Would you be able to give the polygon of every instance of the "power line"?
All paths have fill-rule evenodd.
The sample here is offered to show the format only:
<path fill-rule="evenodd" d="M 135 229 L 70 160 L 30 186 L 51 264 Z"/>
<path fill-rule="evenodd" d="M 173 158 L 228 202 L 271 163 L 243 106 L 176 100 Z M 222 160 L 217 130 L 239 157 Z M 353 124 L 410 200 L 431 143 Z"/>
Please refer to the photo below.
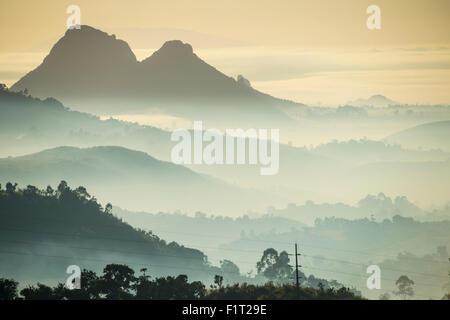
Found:
<path fill-rule="evenodd" d="M 79 239 L 77 235 L 58 233 L 52 232 L 45 232 L 33 230 L 29 230 L 8 228 L 0 228 L 0 230 L 6 230 L 24 232 L 43 234 L 48 234 L 67 237 L 71 237 Z M 102 237 L 85 235 L 84 238 L 88 238 L 119 241 L 123 242 L 124 241 L 136 242 L 150 244 L 147 240 L 135 240 L 114 238 L 108 237 Z M 260 251 L 253 250 L 249 250 L 226 248 L 222 248 L 203 246 L 197 246 L 200 248 L 204 248 L 216 250 L 220 250 L 237 252 L 254 253 L 260 253 Z M 353 264 L 357 265 L 366 266 L 366 264 L 363 264 L 349 261 L 333 259 L 325 258 L 314 256 L 307 255 L 303 255 L 313 258 L 331 261 L 337 261 L 343 263 Z M 415 273 L 420 274 L 417 272 L 407 270 L 403 270 L 387 268 L 383 268 L 383 269 L 408 273 Z M 180 247 L 189 250 L 196 250 L 193 248 L 189 248 L 182 246 Z M 240 261 L 244 263 L 252 264 L 255 262 L 245 261 Z M 439 276 L 423 273 L 421 275 L 426 275 L 438 277 Z M 103 249 L 89 248 L 95 250 L 101 250 Z M 442 262 L 440 261 L 432 261 L 435 262 Z M 234 261 L 238 262 L 237 260 Z"/>
<path fill-rule="evenodd" d="M 1 251 L 0 249 L 0 253 L 19 255 L 28 255 L 44 257 L 53 258 L 66 259 L 70 260 L 75 258 L 73 257 L 64 256 L 56 255 L 52 255 L 33 253 L 29 253 L 13 251 Z M 152 264 L 134 261 L 114 261 L 114 263 L 132 264 L 137 265 L 158 267 L 161 268 L 172 268 L 179 269 L 179 266 L 166 265 L 162 265 Z M 313 268 L 319 270 L 333 272 L 341 274 L 345 274 L 354 277 L 365 278 L 360 275 L 352 273 L 339 272 L 339 271 L 323 269 Z M 201 268 L 196 268 L 188 267 L 184 266 L 183 269 L 198 271 L 206 272 L 212 274 L 216 274 L 216 272 L 214 271 Z M 111 261 L 109 260 L 90 258 L 77 258 L 78 260 L 95 261 L 100 262 L 111 263 Z M 386 280 L 396 281 L 393 279 L 383 278 Z M 222 272 L 223 273 L 228 273 L 236 275 L 235 273 L 229 272 Z M 432 297 L 436 299 L 441 299 L 436 297 Z M 419 285 L 425 285 L 424 283 Z"/>
<path fill-rule="evenodd" d="M 90 250 L 110 252 L 115 252 L 119 253 L 146 256 L 151 256 L 170 257 L 184 259 L 191 259 L 201 262 L 198 258 L 194 257 L 190 257 L 173 255 L 158 253 L 142 253 L 126 251 L 97 248 L 87 247 L 82 247 L 67 245 L 62 245 L 50 244 L 38 243 L 41 245 L 53 247 L 58 247 L 75 249 Z M 36 245 L 36 243 L 32 242 L 12 240 L 0 240 L 1 242 L 5 242 L 14 243 Z M 297 258 L 300 254 L 295 251 L 296 259 L 296 278 L 298 282 L 298 268 L 301 267 L 298 263 Z M 361 264 L 348 261 L 340 260 L 332 260 L 355 265 L 366 266 L 365 264 Z M 391 269 L 383 268 L 384 269 L 391 270 L 408 273 L 417 273 L 417 272 L 402 270 Z M 313 267 L 308 268 L 313 269 L 338 273 L 337 271 L 333 270 L 321 269 Z M 256 262 L 247 261 L 234 260 L 235 262 L 253 264 Z M 312 258 L 317 258 L 325 260 L 331 260 L 326 258 L 303 255 Z M 438 277 L 440 276 L 430 274 L 418 273 L 419 274 Z M 446 279 L 448 277 L 441 277 Z M 346 274 L 341 272 L 339 273 Z"/>
<path fill-rule="evenodd" d="M 112 263 L 131 264 L 145 266 L 150 266 L 162 268 L 171 268 L 180 269 L 180 266 L 162 265 L 155 264 L 146 262 L 128 261 L 123 261 L 113 260 L 115 261 L 93 258 L 84 258 L 74 257 L 55 255 L 51 255 L 35 253 L 27 252 L 8 251 L 4 251 L 0 250 L 0 253 L 20 255 L 28 255 L 44 257 L 62 259 L 72 260 L 76 259 L 78 260 L 93 261 L 108 263 Z M 200 271 L 209 273 L 213 274 L 217 274 L 217 272 L 222 273 L 227 273 L 231 274 L 238 275 L 238 274 L 232 272 L 218 271 L 208 270 L 209 265 L 204 268 L 195 268 L 183 266 L 181 267 L 184 271 L 185 269 L 189 270 Z"/>
<path fill-rule="evenodd" d="M 75 249 L 88 250 L 99 251 L 112 252 L 124 254 L 138 255 L 147 256 L 155 256 L 172 257 L 182 259 L 192 259 L 198 261 L 203 261 L 196 257 L 183 256 L 177 255 L 173 255 L 157 253 L 142 253 L 119 250 L 104 249 L 100 248 L 85 247 L 81 247 L 69 245 L 48 244 L 44 243 L 39 243 L 23 241 L 11 240 L 6 240 L 0 239 L 0 242 L 16 243 L 43 246 L 57 247 Z"/>
<path fill-rule="evenodd" d="M 307 255 L 303 254 L 303 256 L 315 259 L 330 261 L 338 262 L 343 263 L 361 266 L 366 267 L 368 264 L 354 262 L 342 260 L 325 258 L 323 257 Z M 446 276 L 441 276 L 433 274 L 424 273 L 406 270 L 395 269 L 383 267 L 383 270 L 387 270 L 401 272 L 410 273 L 420 275 L 446 279 L 449 278 Z"/>
<path fill-rule="evenodd" d="M 341 274 L 345 274 L 351 276 L 355 276 L 365 279 L 367 278 L 364 276 L 353 273 L 337 271 L 336 270 L 324 269 L 313 267 L 310 269 L 314 269 L 316 270 L 329 272 Z M 442 289 L 442 287 L 431 284 L 419 283 L 415 282 L 415 284 L 419 285 L 428 286 L 434 287 Z M 383 279 L 385 280 L 396 281 L 396 279 L 393 279 L 384 277 Z M 307 268 L 309 267 L 304 267 Z"/>
<path fill-rule="evenodd" d="M 96 250 L 109 252 L 113 252 L 128 253 L 146 256 L 156 256 L 177 257 L 182 259 L 186 258 L 191 259 L 196 259 L 193 257 L 181 257 L 172 255 L 162 254 L 152 253 L 154 254 L 146 253 L 136 253 L 125 251 L 121 251 L 105 249 L 90 248 L 61 245 L 56 245 L 38 244 L 41 245 L 54 246 L 59 247 L 79 249 L 92 250 Z M 348 275 L 355 276 L 355 274 L 353 273 L 344 272 L 333 270 L 314 267 L 304 267 L 307 269 L 314 269 L 320 271 L 324 271 L 328 272 Z M 59 256 L 54 256 L 42 255 L 40 256 L 67 258 L 65 259 L 92 260 L 102 262 L 109 262 L 109 260 L 96 259 L 92 258 L 67 257 Z M 0 240 L 4 242 L 28 244 L 36 244 L 31 242 L 20 241 Z M 298 265 L 298 261 L 296 261 L 296 283 L 298 286 L 299 280 L 299 276 L 298 269 L 301 265 Z M 427 286 L 439 287 L 435 285 L 426 283 L 417 283 L 415 284 Z M 395 281 L 395 279 L 383 278 L 387 280 Z M 360 275 L 356 275 L 361 278 L 366 278 Z M 148 265 L 148 263 L 141 263 L 143 265 Z M 135 262 L 134 261 L 135 265 L 140 263 Z M 205 268 L 213 266 L 206 266 L 205 264 Z M 249 262 L 245 261 L 252 264 L 255 262 Z M 296 252 L 296 255 L 301 255 Z M 238 262 L 244 262 L 242 261 L 235 261 Z M 199 270 L 205 270 L 203 269 L 196 269 Z M 129 263 L 128 261 L 124 263 Z"/>
<path fill-rule="evenodd" d="M 314 245 L 302 242 L 303 247 L 304 246 L 321 249 L 335 251 L 339 251 L 360 254 L 370 255 L 384 257 L 394 258 L 398 258 L 398 256 L 389 255 L 377 253 L 372 253 L 365 251 L 351 250 L 349 249 L 333 248 Z M 280 244 L 291 245 L 295 243 L 293 242 L 281 241 L 273 240 L 251 239 L 238 239 L 237 241 L 259 242 L 274 243 Z M 188 235 L 198 237 L 226 238 L 230 237 L 219 237 L 216 235 L 204 235 L 196 233 L 197 234 L 175 232 L 173 231 L 161 231 L 166 233 L 181 234 Z M 402 259 L 413 260 L 418 260 L 422 262 L 427 260 L 422 258 L 408 257 L 402 257 Z M 68 222 L 60 220 L 47 218 L 46 220 L 55 221 L 66 224 Z M 111 240 L 130 241 L 136 242 L 136 240 L 122 239 L 116 239 L 110 238 Z M 116 228 L 113 226 L 106 226 L 97 224 L 97 226 L 105 228 Z M 439 261 L 429 261 L 433 263 L 438 263 L 447 264 L 447 262 Z M 129 224 L 125 222 L 120 222 L 123 224 L 128 226 L 133 229 L 135 228 Z M 243 252 L 248 251 L 249 250 L 242 250 Z M 228 250 L 233 251 L 233 248 Z M 147 242 L 144 239 L 143 242 Z M 208 248 L 207 246 L 203 248 Z M 234 251 L 239 251 L 238 249 Z M 158 236 L 152 233 L 153 235 Z M 19 229 L 16 230 L 19 231 Z"/>
<path fill-rule="evenodd" d="M 320 246 L 308 244 L 306 242 L 306 244 L 302 242 L 302 246 L 304 246 L 322 249 L 333 251 L 339 251 L 352 253 L 356 253 L 368 255 L 378 256 L 382 257 L 397 258 L 399 257 L 397 256 L 375 253 L 360 251 L 346 249 L 334 248 Z M 406 257 L 401 257 L 404 259 L 413 260 L 426 261 L 427 259 L 420 258 Z M 441 261 L 431 261 L 427 260 L 430 262 L 447 264 L 447 262 Z"/>

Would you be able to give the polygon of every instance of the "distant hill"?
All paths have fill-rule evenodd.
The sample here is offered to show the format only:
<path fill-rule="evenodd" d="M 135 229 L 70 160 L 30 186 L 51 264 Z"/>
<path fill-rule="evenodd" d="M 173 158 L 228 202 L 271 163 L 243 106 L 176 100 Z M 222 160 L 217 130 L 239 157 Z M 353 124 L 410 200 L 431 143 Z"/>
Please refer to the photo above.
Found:
<path fill-rule="evenodd" d="M 450 157 L 450 153 L 437 150 L 433 150 L 429 151 L 425 150 L 410 149 L 404 148 L 398 144 L 389 144 L 383 141 L 378 141 L 366 139 L 353 139 L 346 141 L 339 141 L 335 140 L 328 143 L 319 145 L 312 150 L 311 152 L 350 163 L 361 164 L 374 162 L 387 161 L 391 162 L 398 161 L 425 161 L 446 160 Z"/>
<path fill-rule="evenodd" d="M 409 148 L 436 149 L 439 148 L 446 151 L 450 151 L 450 121 L 439 121 L 437 122 L 433 122 L 420 125 L 395 133 L 385 138 L 386 142 L 399 144 Z"/>
<path fill-rule="evenodd" d="M 390 219 L 396 215 L 401 215 L 405 217 L 413 217 L 417 219 L 427 219 L 430 217 L 429 213 L 423 210 L 411 202 L 405 196 L 390 197 L 380 192 L 378 195 L 368 195 L 358 201 L 356 206 L 354 206 L 340 202 L 336 203 L 316 203 L 312 201 L 307 201 L 301 205 L 291 204 L 281 209 L 269 208 L 268 214 L 278 217 L 283 217 L 287 219 L 292 219 L 313 225 L 316 219 L 322 219 L 330 217 L 350 219 L 370 218 L 380 222 L 386 219 Z M 450 217 L 448 214 L 441 216 Z"/>
<path fill-rule="evenodd" d="M 363 99 L 361 98 L 354 101 L 351 101 L 347 103 L 347 105 L 361 107 L 367 106 L 376 107 L 387 107 L 391 105 L 397 105 L 398 103 L 382 95 L 374 95 L 367 99 Z"/>
<path fill-rule="evenodd" d="M 74 111 L 67 108 L 59 101 L 53 98 L 47 98 L 43 100 L 19 93 L 0 88 L 0 157 L 21 154 L 27 154 L 64 145 L 71 145 L 85 147 L 113 144 L 146 151 L 158 158 L 168 159 L 170 152 L 169 140 L 170 142 L 170 133 L 166 131 L 149 126 L 143 126 L 133 123 L 125 122 L 112 119 L 103 120 L 91 114 Z"/>
<path fill-rule="evenodd" d="M 0 180 L 5 181 L 13 181 L 23 184 L 28 183 L 43 187 L 49 182 L 53 184 L 64 179 L 72 185 L 84 185 L 94 192 L 103 201 L 110 201 L 116 204 L 127 208 L 142 209 L 154 211 L 174 211 L 179 209 L 189 211 L 201 210 L 219 212 L 243 211 L 255 207 L 262 208 L 270 203 L 270 197 L 264 196 L 265 200 L 261 202 L 262 193 L 242 189 L 225 183 L 205 175 L 201 175 L 185 167 L 158 160 L 145 153 L 119 147 L 110 146 L 88 148 L 60 147 L 24 156 L 0 159 Z"/>
<path fill-rule="evenodd" d="M 255 123 L 268 122 L 289 122 L 289 118 L 277 107 L 289 102 L 275 98 L 257 91 L 220 72 L 199 58 L 193 51 L 191 46 L 178 40 L 168 41 L 150 57 L 139 62 L 126 42 L 119 40 L 114 36 L 88 26 L 81 26 L 80 30 L 68 30 L 62 38 L 54 45 L 49 54 L 37 68 L 30 72 L 11 87 L 12 91 L 28 90 L 32 95 L 40 98 L 53 97 L 63 101 L 65 105 L 75 109 L 97 114 L 118 114 L 145 113 L 154 110 L 190 119 L 243 121 Z"/>

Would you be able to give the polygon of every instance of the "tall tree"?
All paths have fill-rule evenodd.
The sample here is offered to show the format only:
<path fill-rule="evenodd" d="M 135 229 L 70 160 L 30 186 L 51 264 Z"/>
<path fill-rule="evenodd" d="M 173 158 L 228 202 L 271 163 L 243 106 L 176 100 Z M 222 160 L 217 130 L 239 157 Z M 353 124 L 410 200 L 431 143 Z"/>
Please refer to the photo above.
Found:
<path fill-rule="evenodd" d="M 405 275 L 401 275 L 397 280 L 396 283 L 395 283 L 398 289 L 397 291 L 394 291 L 394 294 L 403 297 L 403 299 L 411 298 L 414 294 L 414 288 L 413 290 L 414 281 L 410 279 Z"/>
<path fill-rule="evenodd" d="M 104 274 L 102 278 L 103 282 L 102 290 L 106 295 L 107 299 L 113 299 L 117 300 L 122 299 L 128 299 L 132 297 L 132 290 L 135 286 L 135 283 L 137 279 L 134 275 L 134 270 L 129 267 L 125 265 L 117 264 L 108 264 L 104 269 Z"/>
<path fill-rule="evenodd" d="M 270 248 L 265 250 L 261 259 L 256 265 L 258 273 L 263 275 L 267 278 L 273 281 L 284 282 L 289 279 L 293 272 L 293 268 L 289 264 L 290 260 L 286 251 L 283 251 L 279 254 L 274 248 Z"/>
<path fill-rule="evenodd" d="M 0 300 L 12 300 L 17 298 L 17 292 L 18 282 L 14 281 L 15 280 L 0 278 Z"/>

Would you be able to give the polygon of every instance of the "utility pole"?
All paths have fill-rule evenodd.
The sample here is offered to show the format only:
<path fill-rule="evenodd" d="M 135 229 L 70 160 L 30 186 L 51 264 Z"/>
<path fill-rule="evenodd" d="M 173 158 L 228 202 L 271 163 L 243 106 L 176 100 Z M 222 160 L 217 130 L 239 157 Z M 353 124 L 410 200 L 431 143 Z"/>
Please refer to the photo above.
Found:
<path fill-rule="evenodd" d="M 296 291 L 297 299 L 301 298 L 300 297 L 299 282 L 299 267 L 301 267 L 302 266 L 298 264 L 298 256 L 302 255 L 298 253 L 297 248 L 297 243 L 295 243 L 295 260 L 296 266 L 295 264 L 296 270 Z"/>
<path fill-rule="evenodd" d="M 297 295 L 297 299 L 299 299 L 299 279 L 298 266 L 299 268 L 298 261 L 298 256 L 299 254 L 297 252 L 297 243 L 295 243 L 295 252 L 296 268 L 296 287 Z"/>

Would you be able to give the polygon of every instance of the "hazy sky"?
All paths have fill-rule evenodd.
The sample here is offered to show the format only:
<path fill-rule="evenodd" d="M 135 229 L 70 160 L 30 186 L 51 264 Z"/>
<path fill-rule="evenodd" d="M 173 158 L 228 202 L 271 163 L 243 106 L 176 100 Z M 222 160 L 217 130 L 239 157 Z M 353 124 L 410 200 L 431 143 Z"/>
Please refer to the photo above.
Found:
<path fill-rule="evenodd" d="M 197 53 L 208 62 L 230 75 L 244 74 L 257 88 L 278 96 L 304 102 L 338 104 L 364 96 L 381 93 L 401 102 L 450 103 L 450 12 L 450 0 L 317 0 L 313 1 L 295 0 L 239 0 L 218 1 L 212 0 L 174 1 L 131 0 L 125 1 L 103 0 L 67 0 L 12 1 L 0 0 L 0 81 L 10 85 L 31 68 L 36 66 L 58 38 L 65 32 L 67 19 L 66 8 L 72 3 L 81 7 L 81 22 L 118 35 L 129 42 L 136 54 L 152 52 L 138 49 L 154 49 L 170 38 L 178 37 L 193 44 Z M 381 30 L 368 30 L 366 9 L 371 3 L 381 7 Z"/>

